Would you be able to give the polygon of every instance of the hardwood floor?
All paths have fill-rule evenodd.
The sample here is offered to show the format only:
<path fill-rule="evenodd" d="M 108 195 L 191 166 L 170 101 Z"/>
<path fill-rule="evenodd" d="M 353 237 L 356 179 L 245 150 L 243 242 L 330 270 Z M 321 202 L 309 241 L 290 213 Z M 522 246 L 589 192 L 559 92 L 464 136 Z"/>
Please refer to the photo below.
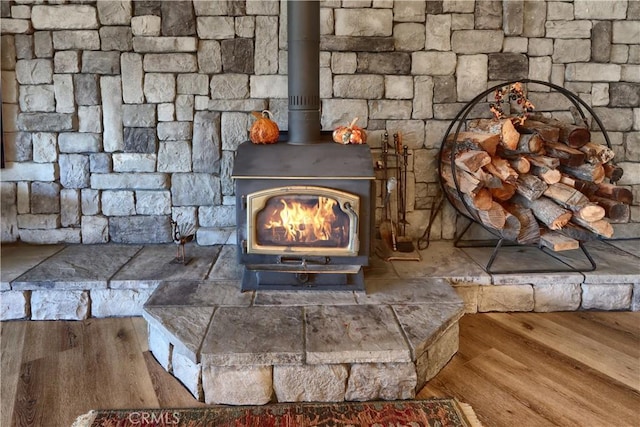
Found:
<path fill-rule="evenodd" d="M 447 367 L 418 394 L 418 398 L 449 396 L 471 404 L 484 426 L 640 426 L 640 313 L 576 312 L 542 314 L 534 313 L 465 315 L 460 324 L 460 350 Z M 1 389 L 0 426 L 69 426 L 77 416 L 92 409 L 179 407 L 192 407 L 200 405 L 179 382 L 163 370 L 147 350 L 145 321 L 140 318 L 118 318 L 114 319 L 92 319 L 81 322 L 6 322 L 0 323 L 1 369 Z"/>

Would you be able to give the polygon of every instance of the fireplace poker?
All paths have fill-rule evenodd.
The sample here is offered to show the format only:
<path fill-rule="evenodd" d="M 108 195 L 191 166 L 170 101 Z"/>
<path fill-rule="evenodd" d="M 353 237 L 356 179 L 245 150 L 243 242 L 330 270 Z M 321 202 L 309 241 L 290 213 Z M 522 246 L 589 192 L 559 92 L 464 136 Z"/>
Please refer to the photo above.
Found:
<path fill-rule="evenodd" d="M 396 132 L 394 135 L 394 154 L 396 162 L 395 165 L 395 175 L 397 178 L 399 185 L 399 189 L 397 194 L 396 213 L 398 219 L 400 216 L 399 209 L 403 202 L 402 199 L 402 191 L 403 185 L 401 172 L 400 165 L 400 152 L 401 142 L 402 138 L 400 133 Z"/>
<path fill-rule="evenodd" d="M 403 236 L 407 235 L 406 234 L 406 228 L 407 220 L 406 222 L 407 204 L 407 180 L 408 158 L 408 146 L 404 144 L 403 149 L 403 177 L 402 184 L 403 182 L 402 192 L 403 190 L 402 218 Z"/>
<path fill-rule="evenodd" d="M 384 184 L 381 189 L 382 193 L 381 195 L 382 199 L 385 203 L 388 198 L 388 192 L 386 188 L 387 181 L 388 177 L 388 173 L 387 169 L 388 165 L 388 133 L 385 131 L 382 142 L 382 156 L 383 178 L 383 182 Z M 383 206 L 384 215 L 384 219 L 388 219 L 386 207 L 387 206 Z"/>

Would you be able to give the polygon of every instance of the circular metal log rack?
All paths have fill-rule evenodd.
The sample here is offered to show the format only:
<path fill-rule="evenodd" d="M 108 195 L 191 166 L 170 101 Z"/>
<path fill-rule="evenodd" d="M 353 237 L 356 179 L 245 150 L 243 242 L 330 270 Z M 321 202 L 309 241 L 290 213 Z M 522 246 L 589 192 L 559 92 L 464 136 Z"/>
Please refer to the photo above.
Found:
<path fill-rule="evenodd" d="M 589 125 L 584 110 L 586 110 L 602 132 L 608 148 L 611 148 L 611 142 L 602 122 L 593 109 L 575 94 L 560 86 L 548 82 L 529 79 L 519 79 L 498 84 L 487 89 L 467 103 L 451 122 L 442 140 L 439 152 L 438 173 L 439 173 L 441 190 L 458 213 L 469 219 L 469 223 L 463 229 L 461 233 L 457 233 L 454 242 L 454 247 L 493 247 L 493 251 L 485 267 L 487 273 L 500 274 L 531 273 L 584 272 L 596 270 L 596 264 L 583 242 L 579 240 L 579 248 L 590 265 L 585 268 L 576 268 L 541 245 L 523 245 L 515 241 L 506 239 L 495 229 L 484 224 L 473 217 L 471 209 L 460 190 L 455 167 L 455 158 L 460 146 L 456 143 L 459 134 L 472 109 L 494 91 L 516 83 L 529 84 L 538 84 L 554 89 L 566 97 L 573 105 L 587 127 Z M 518 270 L 495 270 L 491 268 L 502 246 L 524 246 L 535 247 L 565 265 L 566 269 L 537 268 Z M 453 129 L 454 131 L 449 158 L 455 190 L 446 185 L 442 176 L 442 166 L 444 150 L 448 148 L 447 140 Z M 498 240 L 461 240 L 473 224 L 478 224 L 494 236 Z M 432 206 L 431 215 L 427 228 L 419 243 L 426 241 L 426 246 L 421 247 L 422 250 L 428 246 L 430 230 L 436 214 L 442 207 L 442 200 Z M 452 191 L 457 192 L 458 200 L 462 202 L 466 212 L 460 210 L 452 200 L 453 196 Z"/>

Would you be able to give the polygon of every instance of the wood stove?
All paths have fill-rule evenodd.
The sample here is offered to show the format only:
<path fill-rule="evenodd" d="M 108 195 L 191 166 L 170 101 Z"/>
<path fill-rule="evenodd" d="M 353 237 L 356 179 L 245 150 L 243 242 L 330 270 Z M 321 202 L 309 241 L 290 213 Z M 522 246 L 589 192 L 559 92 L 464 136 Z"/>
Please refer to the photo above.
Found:
<path fill-rule="evenodd" d="M 242 283 L 242 290 L 266 289 L 299 289 L 364 290 L 362 267 L 368 265 L 373 227 L 373 196 L 374 176 L 371 153 L 368 146 L 343 146 L 328 141 L 309 145 L 293 145 L 282 142 L 271 145 L 255 145 L 247 142 L 240 145 L 237 151 L 233 175 L 235 180 L 238 258 L 245 268 Z"/>
<path fill-rule="evenodd" d="M 268 145 L 241 144 L 236 152 L 233 174 L 235 180 L 238 256 L 239 262 L 244 265 L 242 290 L 267 289 L 300 289 L 365 290 L 362 267 L 368 265 L 373 228 L 374 196 L 374 173 L 371 153 L 367 145 L 341 145 L 331 142 L 330 135 L 322 135 L 320 123 L 319 68 L 320 12 L 319 1 L 291 1 L 287 3 L 288 25 L 288 133 L 281 135 L 282 142 Z"/>

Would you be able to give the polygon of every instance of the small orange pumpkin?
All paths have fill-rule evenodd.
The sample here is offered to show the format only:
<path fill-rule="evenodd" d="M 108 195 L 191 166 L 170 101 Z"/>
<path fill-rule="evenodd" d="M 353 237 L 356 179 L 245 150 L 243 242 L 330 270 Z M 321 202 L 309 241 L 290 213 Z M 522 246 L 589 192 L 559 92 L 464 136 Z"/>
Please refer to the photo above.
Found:
<path fill-rule="evenodd" d="M 272 144 L 277 142 L 279 138 L 279 129 L 277 123 L 271 120 L 272 114 L 269 110 L 263 110 L 262 113 L 252 112 L 252 114 L 257 120 L 252 125 L 250 131 L 250 140 L 255 144 Z"/>
<path fill-rule="evenodd" d="M 365 144 L 367 139 L 366 132 L 362 128 L 355 125 L 358 119 L 356 116 L 348 126 L 340 126 L 335 129 L 333 133 L 333 141 L 342 144 Z"/>

